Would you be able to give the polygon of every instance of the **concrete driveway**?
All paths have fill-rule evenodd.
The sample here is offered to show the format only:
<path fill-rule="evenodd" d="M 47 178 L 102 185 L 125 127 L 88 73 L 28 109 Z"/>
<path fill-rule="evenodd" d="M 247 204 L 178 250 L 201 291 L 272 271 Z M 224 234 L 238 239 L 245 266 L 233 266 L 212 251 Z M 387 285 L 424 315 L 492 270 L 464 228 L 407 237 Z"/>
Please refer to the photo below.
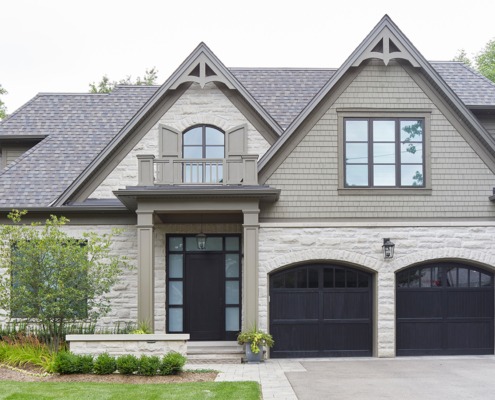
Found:
<path fill-rule="evenodd" d="M 495 399 L 495 356 L 468 356 L 464 357 L 423 357 L 388 359 L 346 359 L 327 361 L 300 361 L 306 372 L 285 372 L 299 400 L 330 399 L 364 399 L 368 400 L 379 399 L 410 400 L 451 399 Z"/>

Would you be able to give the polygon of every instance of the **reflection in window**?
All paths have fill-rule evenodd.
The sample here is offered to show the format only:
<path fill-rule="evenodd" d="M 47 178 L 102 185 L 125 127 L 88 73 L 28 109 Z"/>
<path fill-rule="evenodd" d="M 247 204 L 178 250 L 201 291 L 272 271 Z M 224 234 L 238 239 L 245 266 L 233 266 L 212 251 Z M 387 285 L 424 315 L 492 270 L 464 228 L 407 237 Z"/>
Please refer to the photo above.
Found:
<path fill-rule="evenodd" d="M 196 126 L 184 132 L 183 137 L 183 157 L 185 160 L 183 170 L 183 179 L 184 183 L 220 183 L 223 179 L 223 159 L 225 156 L 225 136 L 222 131 L 214 127 L 206 125 Z M 211 161 L 198 161 L 203 159 L 208 159 Z"/>
<path fill-rule="evenodd" d="M 345 187 L 424 187 L 424 119 L 381 118 L 344 118 L 345 164 Z"/>
<path fill-rule="evenodd" d="M 493 286 L 493 274 L 470 267 L 461 265 L 456 263 L 443 263 L 437 265 L 420 268 L 410 268 L 396 274 L 396 283 L 398 288 L 470 288 L 489 287 Z"/>

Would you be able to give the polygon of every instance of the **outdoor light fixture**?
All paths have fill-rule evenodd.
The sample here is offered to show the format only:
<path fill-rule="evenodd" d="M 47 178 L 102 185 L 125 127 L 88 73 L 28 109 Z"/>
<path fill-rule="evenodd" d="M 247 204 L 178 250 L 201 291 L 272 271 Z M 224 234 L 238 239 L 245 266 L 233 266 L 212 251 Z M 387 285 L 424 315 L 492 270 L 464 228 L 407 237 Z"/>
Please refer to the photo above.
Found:
<path fill-rule="evenodd" d="M 393 258 L 394 254 L 394 250 L 395 244 L 392 242 L 391 242 L 389 238 L 384 238 L 382 248 L 384 256 L 384 259 L 389 259 Z"/>
<path fill-rule="evenodd" d="M 203 217 L 201 215 L 201 224 L 200 233 L 195 236 L 196 238 L 197 248 L 200 250 L 205 250 L 206 248 L 206 242 L 207 238 L 206 236 L 203 232 L 202 225 L 203 221 Z"/>
<path fill-rule="evenodd" d="M 199 250 L 205 250 L 206 248 L 206 235 L 203 233 L 199 233 L 201 234 L 197 234 L 196 237 L 197 246 Z"/>

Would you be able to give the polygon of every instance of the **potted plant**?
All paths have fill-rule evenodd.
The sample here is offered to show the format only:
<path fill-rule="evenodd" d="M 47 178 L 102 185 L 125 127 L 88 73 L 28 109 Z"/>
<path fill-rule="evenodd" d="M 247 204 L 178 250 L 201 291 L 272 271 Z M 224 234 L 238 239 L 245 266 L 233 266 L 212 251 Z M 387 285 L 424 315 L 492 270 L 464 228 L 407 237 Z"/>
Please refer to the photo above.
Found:
<path fill-rule="evenodd" d="M 263 358 L 263 346 L 270 347 L 274 346 L 274 341 L 271 335 L 264 332 L 255 327 L 250 330 L 239 333 L 237 340 L 238 344 L 245 345 L 246 357 L 248 363 L 259 363 Z"/>

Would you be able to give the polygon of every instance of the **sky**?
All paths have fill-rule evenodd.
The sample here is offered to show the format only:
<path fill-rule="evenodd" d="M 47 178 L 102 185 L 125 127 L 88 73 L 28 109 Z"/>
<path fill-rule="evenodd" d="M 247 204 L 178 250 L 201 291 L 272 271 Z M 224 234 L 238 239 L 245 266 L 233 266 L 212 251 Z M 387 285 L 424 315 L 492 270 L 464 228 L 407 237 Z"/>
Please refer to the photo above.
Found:
<path fill-rule="evenodd" d="M 390 0 L 249 0 L 245 1 L 223 0 L 69 0 L 2 0 L 0 7 L 0 84 L 9 92 L 2 97 L 10 114 L 40 92 L 88 92 L 90 82 L 98 82 L 104 74 L 112 80 L 141 76 L 151 67 L 158 68 L 158 83 L 163 83 L 200 42 L 205 42 L 227 67 L 299 67 L 338 68 L 385 14 L 389 15 L 427 60 L 450 60 L 463 48 L 470 57 L 479 52 L 489 40 L 495 38 L 495 0 L 416 0 L 412 1 Z"/>

